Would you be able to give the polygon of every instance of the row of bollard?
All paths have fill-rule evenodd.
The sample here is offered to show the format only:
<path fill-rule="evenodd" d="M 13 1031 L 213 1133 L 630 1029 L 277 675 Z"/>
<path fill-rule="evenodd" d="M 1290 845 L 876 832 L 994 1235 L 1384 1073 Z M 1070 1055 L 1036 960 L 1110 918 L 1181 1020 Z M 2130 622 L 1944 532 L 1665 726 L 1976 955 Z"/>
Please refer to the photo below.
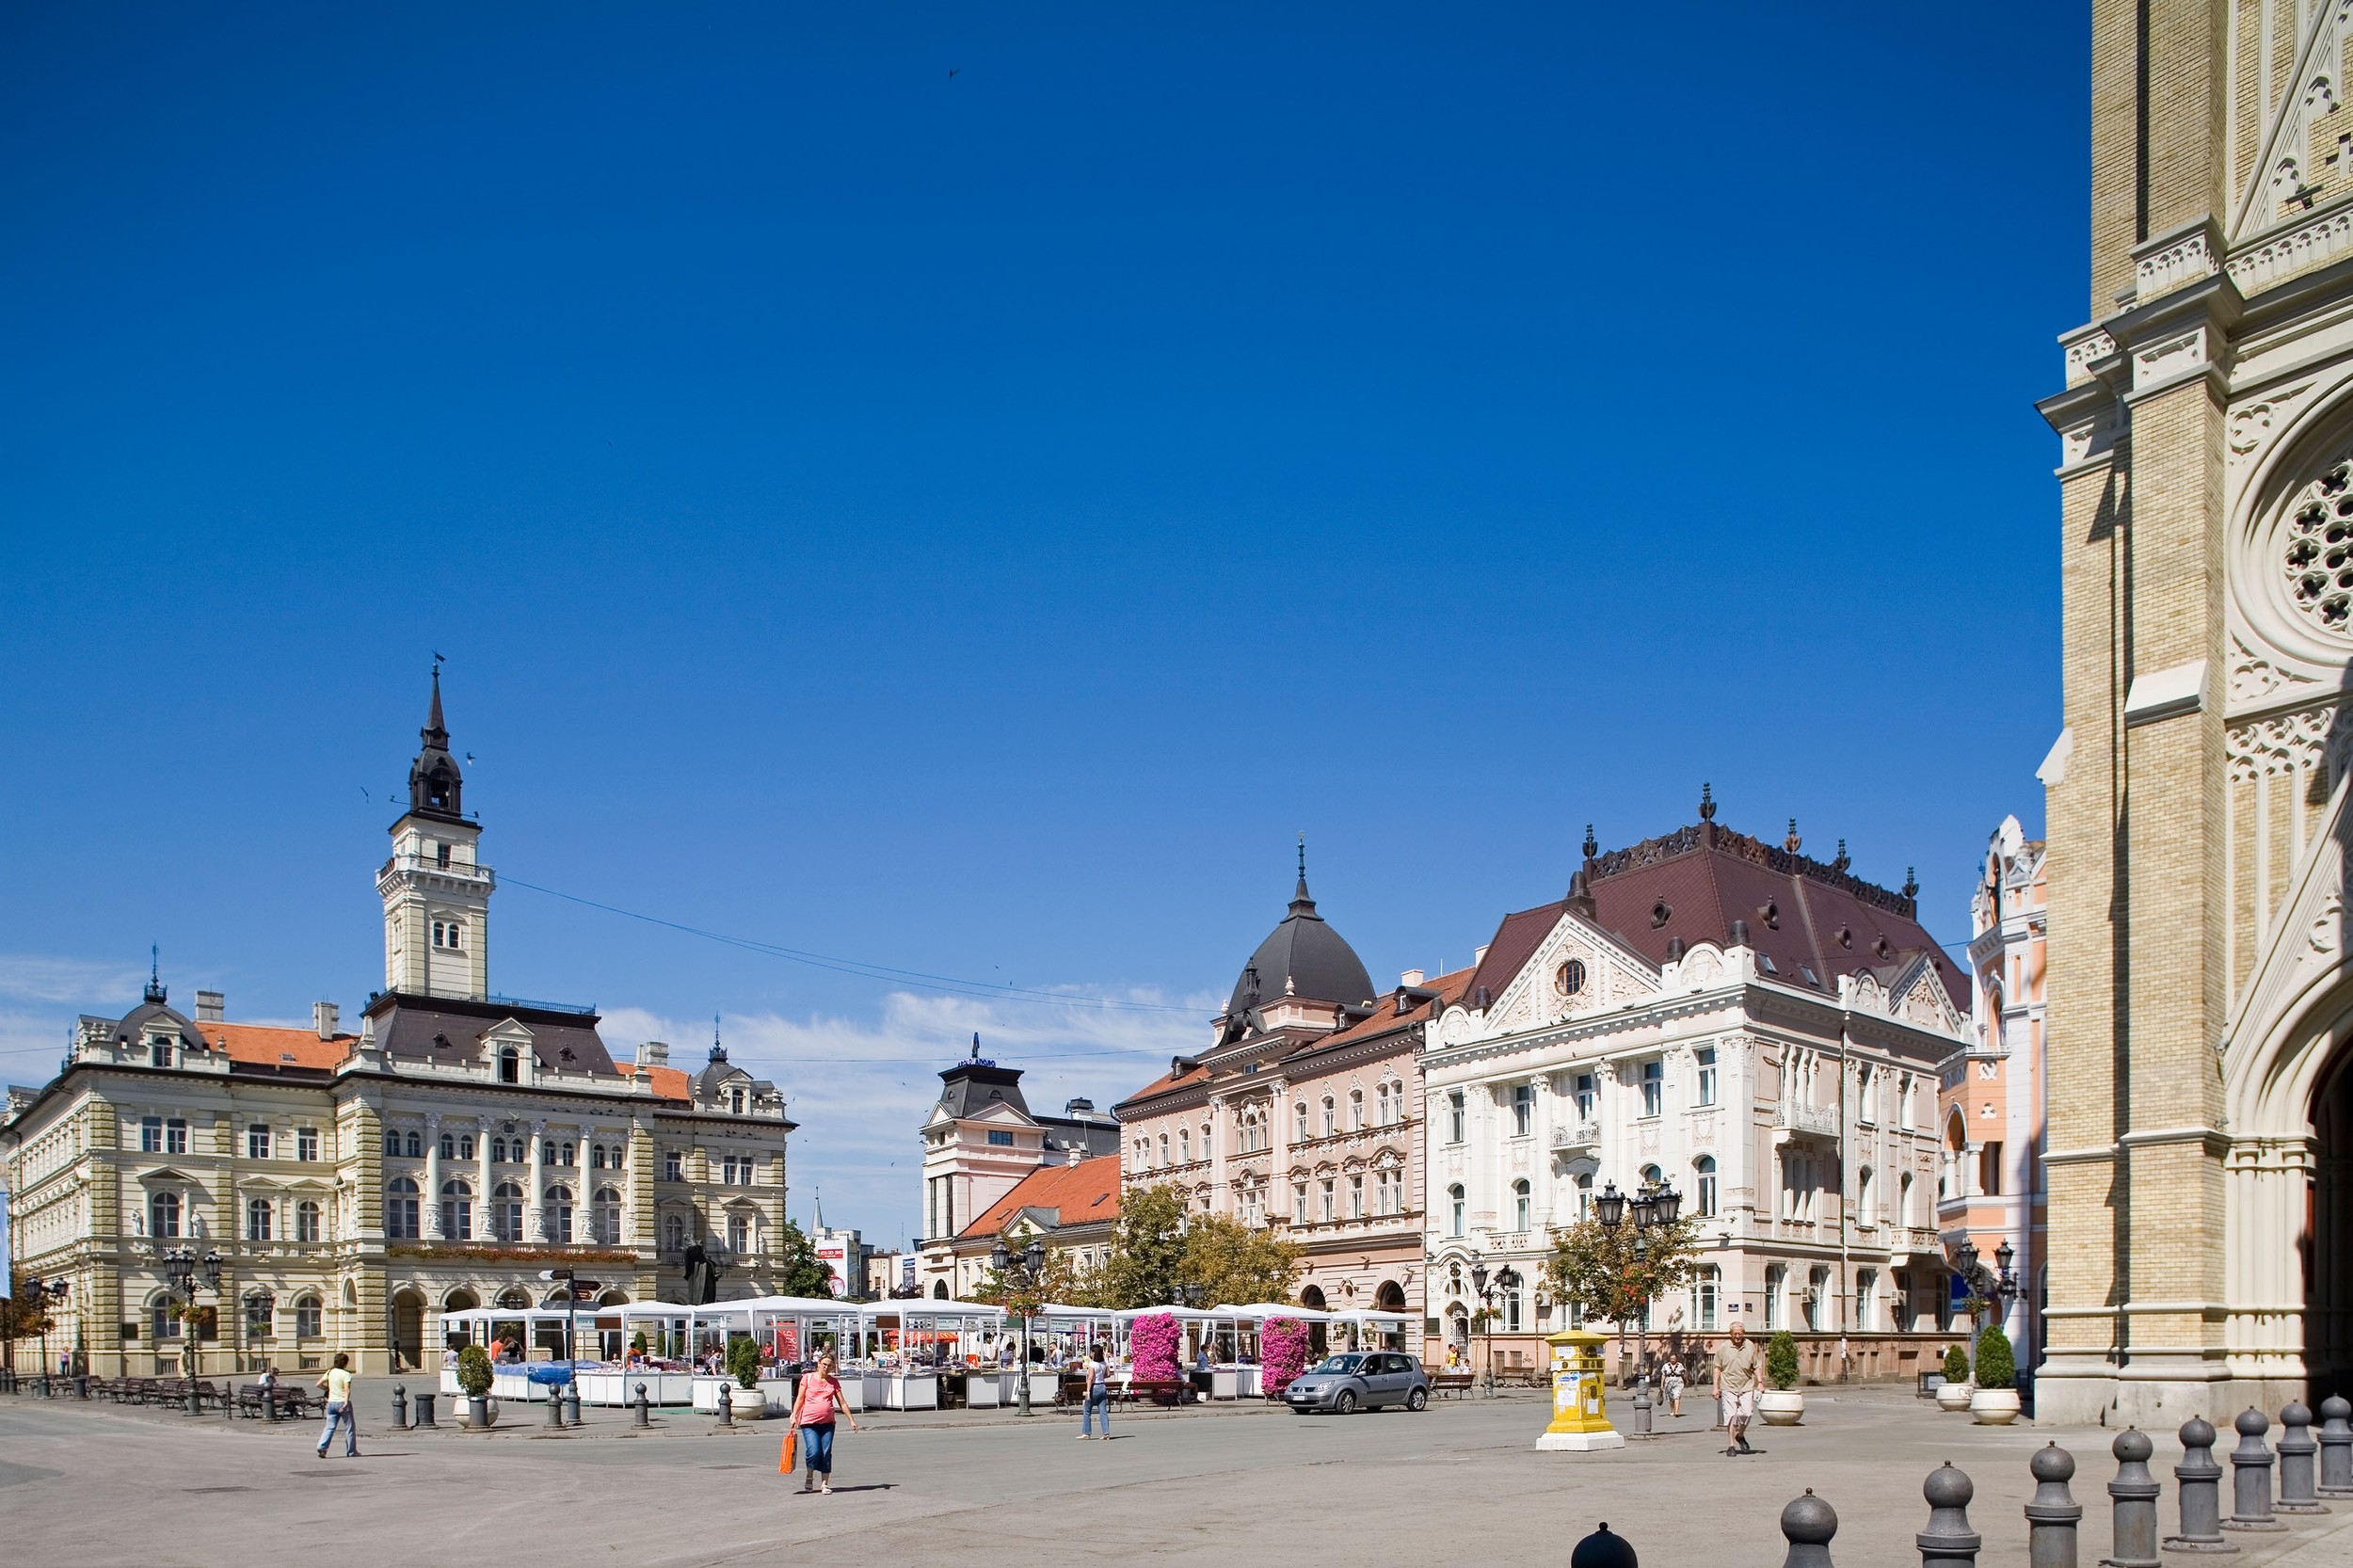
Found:
<path fill-rule="evenodd" d="M 2275 1450 L 2264 1441 L 2271 1422 L 2251 1406 L 2233 1422 L 2240 1441 L 2229 1455 L 2233 1471 L 2233 1513 L 2221 1515 L 2221 1465 L 2212 1455 L 2217 1434 L 2212 1424 L 2195 1416 L 2178 1431 L 2185 1460 L 2176 1467 L 2180 1532 L 2162 1541 L 2164 1552 L 2237 1553 L 2223 1532 L 2286 1529 L 2275 1513 L 2326 1513 L 2321 1497 L 2353 1497 L 2353 1403 L 2333 1396 L 2322 1404 L 2323 1423 L 2315 1439 L 2309 1407 L 2293 1401 L 2281 1412 L 2281 1436 Z M 2148 1464 L 2155 1449 L 2149 1435 L 2128 1427 L 2110 1446 L 2120 1470 L 2107 1488 L 2113 1507 L 2113 1553 L 2100 1568 L 2161 1568 L 2158 1503 L 2161 1488 Z M 2073 1455 L 2053 1443 L 2034 1454 L 2028 1466 L 2038 1485 L 2024 1511 L 2029 1528 L 2029 1568 L 2076 1568 L 2082 1510 L 2069 1489 L 2077 1466 Z M 1975 1488 L 1969 1477 L 1947 1463 L 1929 1474 L 1922 1488 L 1930 1518 L 1915 1538 L 1923 1568 L 1975 1568 L 1983 1541 L 1967 1517 Z M 1779 1522 L 1788 1548 L 1782 1568 L 1834 1568 L 1829 1548 L 1838 1528 L 1834 1509 L 1810 1489 L 1785 1508 Z M 1574 1549 L 1570 1568 L 1637 1568 L 1633 1546 L 1604 1525 Z"/>
<path fill-rule="evenodd" d="M 435 1417 L 435 1393 L 422 1390 L 414 1397 L 412 1416 L 411 1402 L 403 1384 L 395 1384 L 392 1394 L 392 1424 L 395 1430 L 438 1429 Z M 264 1400 L 264 1406 L 275 1419 L 273 1401 Z"/>

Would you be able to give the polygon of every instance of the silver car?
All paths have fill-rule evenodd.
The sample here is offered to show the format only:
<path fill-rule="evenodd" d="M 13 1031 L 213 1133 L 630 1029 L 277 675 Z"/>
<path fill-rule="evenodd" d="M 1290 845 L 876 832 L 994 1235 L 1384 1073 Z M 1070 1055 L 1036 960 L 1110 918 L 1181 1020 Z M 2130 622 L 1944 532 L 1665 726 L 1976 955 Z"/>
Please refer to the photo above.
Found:
<path fill-rule="evenodd" d="M 1396 1404 L 1417 1413 L 1427 1407 L 1430 1388 L 1417 1357 L 1392 1352 L 1334 1353 L 1305 1371 L 1284 1390 L 1283 1400 L 1298 1416 L 1324 1410 L 1346 1416 L 1360 1408 L 1374 1409 Z"/>

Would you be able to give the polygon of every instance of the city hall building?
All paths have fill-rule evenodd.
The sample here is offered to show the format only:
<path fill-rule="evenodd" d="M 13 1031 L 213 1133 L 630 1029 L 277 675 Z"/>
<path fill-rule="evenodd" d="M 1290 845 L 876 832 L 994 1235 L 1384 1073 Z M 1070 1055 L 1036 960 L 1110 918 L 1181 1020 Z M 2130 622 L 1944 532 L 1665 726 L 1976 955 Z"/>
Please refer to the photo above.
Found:
<path fill-rule="evenodd" d="M 717 1041 L 698 1072 L 671 1067 L 660 1042 L 616 1064 L 591 1008 L 506 1000 L 488 991 L 488 911 L 495 877 L 478 856 L 479 821 L 461 810 L 462 773 L 448 748 L 437 676 L 407 810 L 391 828 L 392 854 L 375 874 L 383 907 L 385 984 L 348 1031 L 334 1003 L 318 1003 L 311 1030 L 231 1023 L 218 993 L 198 992 L 193 1016 L 174 1009 L 159 978 L 126 1016 L 79 1019 L 59 1074 L 43 1087 L 10 1087 L 1 1130 L 20 1270 L 68 1285 L 48 1342 L 100 1376 L 321 1367 L 342 1351 L 364 1372 L 439 1363 L 425 1335 L 435 1308 L 538 1304 L 557 1291 L 539 1272 L 564 1266 L 597 1283 L 589 1301 L 682 1300 L 690 1265 L 724 1297 L 773 1292 L 768 1242 L 785 1219 L 787 1116 L 778 1088 L 731 1064 Z M 193 1302 L 170 1288 L 166 1254 L 183 1249 L 219 1259 L 216 1289 L 200 1266 Z M 23 1341 L 16 1364 L 31 1367 L 40 1342 Z"/>

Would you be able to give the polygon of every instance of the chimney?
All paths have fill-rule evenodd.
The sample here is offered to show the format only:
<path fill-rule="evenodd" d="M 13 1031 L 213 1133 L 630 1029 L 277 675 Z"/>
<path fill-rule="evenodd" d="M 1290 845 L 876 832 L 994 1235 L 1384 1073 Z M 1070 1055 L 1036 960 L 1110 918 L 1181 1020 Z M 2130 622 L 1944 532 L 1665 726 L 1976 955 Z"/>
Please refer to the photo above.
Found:
<path fill-rule="evenodd" d="M 1737 947 L 1746 947 L 1750 945 L 1750 931 L 1744 919 L 1736 919 L 1731 921 L 1730 934 L 1730 945 Z"/>
<path fill-rule="evenodd" d="M 1416 968 L 1402 971 L 1401 981 L 1404 986 L 1418 987 L 1424 984 L 1426 977 L 1424 970 Z"/>
<path fill-rule="evenodd" d="M 313 1003 L 313 1018 L 315 1032 L 320 1040 L 329 1040 L 335 1037 L 339 1029 L 339 1007 L 334 1001 L 322 1000 Z"/>
<path fill-rule="evenodd" d="M 639 1067 L 664 1066 L 668 1066 L 668 1048 L 665 1043 L 658 1041 L 643 1042 L 635 1050 L 635 1063 Z"/>
<path fill-rule="evenodd" d="M 1090 1097 L 1074 1097 L 1065 1103 L 1065 1116 L 1070 1119 L 1088 1120 L 1094 1117 L 1096 1110 L 1094 1103 Z"/>
<path fill-rule="evenodd" d="M 197 1022 L 219 1022 L 224 1020 L 225 997 L 220 991 L 198 990 L 195 998 Z"/>

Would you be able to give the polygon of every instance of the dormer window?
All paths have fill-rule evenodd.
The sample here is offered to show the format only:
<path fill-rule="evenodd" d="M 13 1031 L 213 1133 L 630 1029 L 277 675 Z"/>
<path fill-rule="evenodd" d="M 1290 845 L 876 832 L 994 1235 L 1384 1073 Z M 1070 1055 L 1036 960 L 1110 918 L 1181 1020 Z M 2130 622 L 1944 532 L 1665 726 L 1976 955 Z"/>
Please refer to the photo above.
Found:
<path fill-rule="evenodd" d="M 741 1115 L 746 1113 L 746 1091 L 741 1087 L 735 1087 L 728 1092 L 732 1114 Z"/>
<path fill-rule="evenodd" d="M 172 1043 L 170 1037 L 166 1035 L 153 1035 L 148 1041 L 150 1066 L 157 1068 L 169 1068 L 172 1064 Z"/>
<path fill-rule="evenodd" d="M 498 1080 L 504 1083 L 520 1083 L 520 1053 L 517 1048 L 509 1046 L 500 1048 L 498 1062 Z"/>

